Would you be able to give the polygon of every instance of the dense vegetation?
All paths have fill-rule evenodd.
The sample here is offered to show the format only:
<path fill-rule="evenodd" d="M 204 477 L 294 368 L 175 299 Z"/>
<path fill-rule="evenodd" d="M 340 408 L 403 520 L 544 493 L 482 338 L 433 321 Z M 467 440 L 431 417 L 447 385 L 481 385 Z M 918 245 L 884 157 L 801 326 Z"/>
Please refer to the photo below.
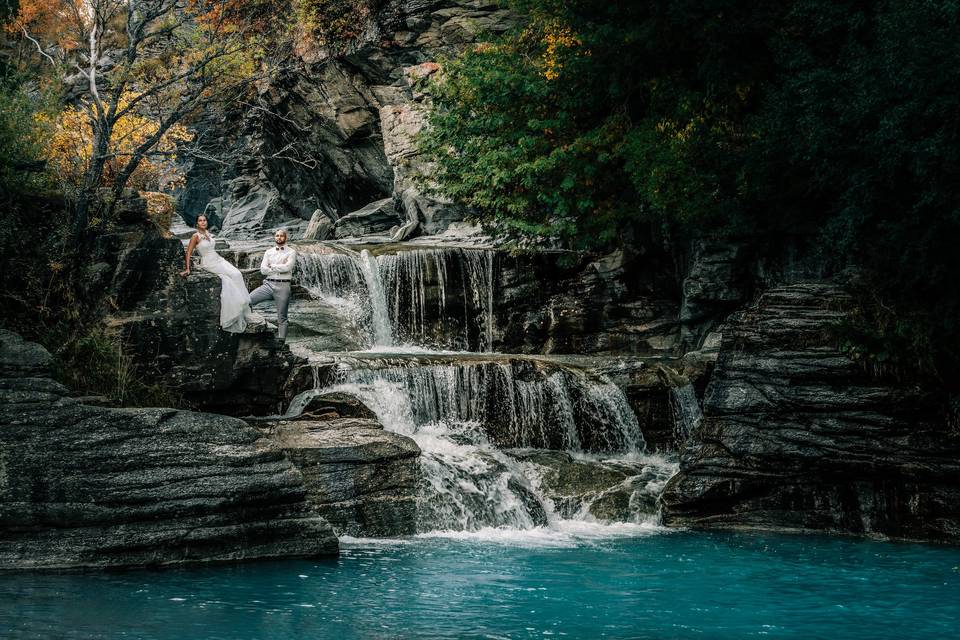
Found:
<path fill-rule="evenodd" d="M 438 188 L 475 208 L 482 222 L 519 245 L 548 242 L 581 249 L 610 249 L 654 228 L 676 248 L 694 234 L 732 234 L 764 247 L 787 236 L 813 236 L 833 269 L 854 264 L 867 278 L 858 321 L 844 330 L 850 353 L 887 369 L 924 371 L 950 383 L 960 371 L 960 288 L 960 256 L 953 246 L 960 230 L 960 39 L 960 3 L 953 1 L 788 0 L 778 3 L 687 0 L 612 2 L 597 0 L 503 0 L 525 19 L 515 32 L 476 45 L 445 64 L 443 77 L 432 85 L 433 108 L 423 146 L 436 159 Z M 308 46 L 343 52 L 385 4 L 385 0 L 151 0 L 130 4 L 121 0 L 0 0 L 0 202 L 8 218 L 0 233 L 4 299 L 9 317 L 62 319 L 46 300 L 83 300 L 66 255 L 90 235 L 110 226 L 111 204 L 126 187 L 151 195 L 151 204 L 179 184 L 176 156 L 216 154 L 190 138 L 190 122 L 237 103 L 256 79 L 272 72 L 287 52 Z M 84 92 L 77 74 L 91 58 L 110 58 L 97 72 L 99 98 Z M 17 248 L 24 237 L 41 236 L 49 261 L 29 266 Z"/>
<path fill-rule="evenodd" d="M 609 3 L 601 0 L 511 0 L 509 5 L 530 19 L 515 32 L 479 45 L 446 64 L 444 77 L 433 85 L 432 128 L 422 142 L 437 162 L 439 189 L 475 207 L 481 221 L 519 244 L 548 240 L 577 248 L 608 248 L 628 241 L 640 229 L 654 224 L 677 237 L 708 233 L 750 234 L 759 245 L 789 234 L 816 234 L 823 253 L 835 265 L 856 265 L 869 281 L 856 324 L 846 329 L 850 352 L 888 369 L 922 371 L 949 383 L 960 370 L 960 288 L 956 287 L 960 261 L 955 246 L 960 224 L 960 4 L 954 0 L 915 2 L 844 0 L 790 0 L 780 3 L 686 0 Z"/>
<path fill-rule="evenodd" d="M 147 200 L 150 216 L 165 233 L 173 207 L 172 192 L 182 185 L 181 166 L 190 158 L 229 162 L 229 152 L 193 136 L 193 124 L 200 120 L 233 117 L 256 96 L 254 85 L 288 65 L 293 51 L 321 48 L 337 53 L 345 52 L 385 2 L 379 0 L 21 0 L 0 0 L 0 212 L 0 302 L 5 308 L 0 323 L 44 344 L 59 358 L 64 379 L 78 392 L 108 395 L 118 402 L 158 402 L 157 390 L 141 384 L 117 337 L 104 329 L 99 317 L 111 305 L 103 292 L 87 290 L 87 272 L 97 238 L 115 231 L 118 203 L 135 192 Z"/>

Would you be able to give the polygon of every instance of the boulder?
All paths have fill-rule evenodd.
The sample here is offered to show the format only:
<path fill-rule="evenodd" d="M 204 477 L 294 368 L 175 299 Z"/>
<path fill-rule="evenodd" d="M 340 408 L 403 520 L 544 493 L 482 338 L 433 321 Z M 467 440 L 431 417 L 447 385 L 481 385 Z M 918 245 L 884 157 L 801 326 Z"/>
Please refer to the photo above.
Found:
<path fill-rule="evenodd" d="M 360 209 L 344 216 L 336 221 L 334 229 L 334 236 L 339 239 L 385 233 L 394 227 L 399 226 L 402 222 L 396 211 L 393 198 L 386 198 L 371 203 Z"/>
<path fill-rule="evenodd" d="M 941 394 L 874 376 L 840 351 L 832 329 L 845 319 L 852 301 L 840 287 L 827 283 L 801 283 L 767 290 L 752 307 L 736 314 L 724 328 L 720 352 L 703 402 L 703 420 L 681 454 L 679 473 L 669 482 L 662 497 L 664 522 L 671 526 L 825 531 L 956 542 L 960 537 L 960 434 L 952 424 L 945 399 Z"/>
<path fill-rule="evenodd" d="M 303 236 L 303 240 L 326 240 L 332 237 L 335 223 L 329 216 L 320 209 L 316 209 L 312 215 Z"/>
<path fill-rule="evenodd" d="M 291 214 L 287 209 L 277 190 L 271 185 L 245 179 L 236 179 L 230 183 L 228 195 L 222 203 L 222 223 L 221 234 L 228 237 L 248 237 L 264 233 L 269 228 L 278 226 L 291 218 Z"/>
<path fill-rule="evenodd" d="M 640 461 L 575 459 L 571 454 L 561 451 L 524 449 L 507 451 L 510 456 L 536 466 L 540 475 L 539 488 L 543 495 L 551 500 L 558 514 L 564 518 L 576 518 L 589 514 L 601 522 L 640 522 L 654 517 L 657 512 L 657 498 L 662 487 L 675 470 L 675 466 L 662 459 L 651 458 L 649 462 Z"/>
<path fill-rule="evenodd" d="M 166 409 L 112 409 L 88 406 L 68 397 L 66 388 L 50 379 L 50 355 L 41 347 L 0 329 L 0 537 L 0 565 L 5 569 L 45 569 L 150 566 L 249 559 L 335 555 L 339 545 L 330 527 L 307 503 L 302 476 L 278 449 L 243 421 L 223 416 Z"/>
<path fill-rule="evenodd" d="M 300 394 L 292 400 L 284 417 L 291 418 L 320 420 L 342 418 L 375 419 L 375 413 L 354 396 L 344 393 L 319 390 L 310 390 Z"/>
<path fill-rule="evenodd" d="M 134 358 L 139 376 L 173 391 L 187 406 L 234 415 L 275 414 L 289 399 L 285 386 L 290 372 L 302 361 L 275 340 L 274 331 L 265 325 L 249 326 L 245 334 L 226 333 L 219 326 L 221 278 L 196 266 L 186 278 L 178 276 L 185 258 L 180 240 L 163 238 L 148 225 L 136 230 L 127 230 L 99 236 L 94 244 L 94 254 L 103 258 L 87 278 L 92 294 L 111 302 L 105 309 L 107 326 L 118 332 L 128 353 Z M 254 269 L 249 275 L 260 276 Z"/>
<path fill-rule="evenodd" d="M 258 424 L 261 429 L 303 473 L 310 501 L 321 515 L 328 519 L 340 535 L 365 536 L 392 536 L 416 533 L 416 511 L 419 475 L 418 458 L 421 450 L 412 439 L 385 430 L 374 417 L 341 417 L 341 413 L 360 415 L 373 415 L 368 409 L 351 397 L 339 393 L 340 397 L 327 396 L 323 405 L 334 410 L 316 412 L 320 419 L 306 419 L 267 421 Z"/>
<path fill-rule="evenodd" d="M 131 311 L 114 314 L 108 321 L 109 326 L 120 332 L 125 343 L 140 365 L 140 373 L 146 378 L 174 389 L 186 405 L 199 409 L 240 416 L 276 413 L 289 398 L 285 386 L 290 373 L 302 360 L 275 339 L 274 331 L 265 324 L 248 326 L 246 333 L 227 333 L 219 327 L 220 277 L 197 268 L 186 279 L 174 275 L 146 301 Z"/>

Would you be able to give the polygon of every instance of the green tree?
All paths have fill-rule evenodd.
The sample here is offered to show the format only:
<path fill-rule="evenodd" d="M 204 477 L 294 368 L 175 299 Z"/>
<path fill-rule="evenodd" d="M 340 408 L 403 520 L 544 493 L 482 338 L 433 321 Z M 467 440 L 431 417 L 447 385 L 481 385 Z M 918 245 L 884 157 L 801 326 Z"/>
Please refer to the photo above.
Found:
<path fill-rule="evenodd" d="M 823 252 L 835 264 L 857 265 L 870 281 L 855 335 L 865 357 L 938 374 L 943 381 L 960 371 L 960 288 L 960 258 L 954 246 L 960 227 L 960 59 L 960 3 L 950 0 L 904 3 L 891 0 L 791 0 L 781 3 L 675 0 L 617 3 L 594 0 L 511 0 L 510 5 L 527 19 L 517 31 L 474 47 L 445 64 L 444 73 L 431 88 L 433 102 L 423 147 L 437 163 L 439 190 L 473 207 L 479 220 L 495 232 L 518 243 L 557 242 L 572 248 L 608 248 L 630 241 L 633 229 L 653 222 L 679 231 L 751 233 L 763 245 L 788 233 L 818 234 Z"/>
<path fill-rule="evenodd" d="M 776 11 L 760 6 L 745 17 L 737 11 L 738 2 L 683 2 L 608 3 L 597 0 L 517 0 L 511 5 L 529 18 L 521 28 L 503 38 L 478 45 L 446 64 L 444 76 L 432 87 L 433 107 L 423 145 L 437 163 L 442 191 L 475 207 L 483 221 L 501 234 L 518 239 L 550 238 L 580 248 L 609 246 L 626 237 L 635 224 L 651 220 L 726 221 L 743 211 L 741 164 L 750 141 L 743 119 L 757 104 L 756 84 L 770 74 L 770 56 L 762 55 Z"/>

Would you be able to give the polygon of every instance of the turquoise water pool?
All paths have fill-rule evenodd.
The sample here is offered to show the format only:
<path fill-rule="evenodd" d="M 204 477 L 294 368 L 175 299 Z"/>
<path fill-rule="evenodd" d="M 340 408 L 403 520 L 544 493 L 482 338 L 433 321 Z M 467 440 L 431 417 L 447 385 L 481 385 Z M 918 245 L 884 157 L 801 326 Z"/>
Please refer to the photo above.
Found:
<path fill-rule="evenodd" d="M 845 638 L 957 638 L 960 627 L 960 549 L 822 537 L 622 531 L 629 538 L 570 534 L 492 534 L 454 539 L 436 537 L 386 543 L 359 541 L 345 543 L 341 558 L 327 561 L 285 561 L 173 570 L 59 574 L 0 574 L 0 638 L 284 639 L 421 638 Z"/>

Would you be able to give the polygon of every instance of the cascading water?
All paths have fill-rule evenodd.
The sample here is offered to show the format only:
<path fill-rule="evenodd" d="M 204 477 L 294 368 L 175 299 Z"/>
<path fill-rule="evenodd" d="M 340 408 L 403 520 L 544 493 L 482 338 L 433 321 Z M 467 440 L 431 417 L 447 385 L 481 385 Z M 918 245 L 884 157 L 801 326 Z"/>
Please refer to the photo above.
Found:
<path fill-rule="evenodd" d="M 414 249 L 376 256 L 365 249 L 359 252 L 342 247 L 317 251 L 303 250 L 298 256 L 299 280 L 313 297 L 339 309 L 343 317 L 363 329 L 369 337 L 368 344 L 371 348 L 399 345 L 464 350 L 491 351 L 493 342 L 493 251 L 480 249 L 444 248 Z"/>
<path fill-rule="evenodd" d="M 702 412 L 693 384 L 687 383 L 683 385 L 671 388 L 671 402 L 674 419 L 674 437 L 678 446 L 682 445 L 699 426 L 703 418 Z"/>
<path fill-rule="evenodd" d="M 438 530 L 473 531 L 487 527 L 527 529 L 571 518 L 592 519 L 587 502 L 561 512 L 539 487 L 543 468 L 514 451 L 553 450 L 568 451 L 584 459 L 612 458 L 640 473 L 648 467 L 663 468 L 663 460 L 642 457 L 644 445 L 640 427 L 621 390 L 608 381 L 565 368 L 538 366 L 522 359 L 401 366 L 377 359 L 341 364 L 336 384 L 315 392 L 341 391 L 357 396 L 374 411 L 386 429 L 413 438 L 421 448 L 422 493 L 418 508 L 418 528 L 423 532 Z M 630 508 L 638 519 L 651 515 L 638 503 Z M 648 480 L 630 487 L 633 493 L 651 491 Z M 290 408 L 294 413 L 306 400 L 296 400 Z"/>
<path fill-rule="evenodd" d="M 612 382 L 587 370 L 549 358 L 492 354 L 494 327 L 494 254 L 491 250 L 454 248 L 414 248 L 381 255 L 329 245 L 317 252 L 301 251 L 299 279 L 314 299 L 332 307 L 367 335 L 369 351 L 323 355 L 338 363 L 336 374 L 303 395 L 292 402 L 288 413 L 295 415 L 313 394 L 337 390 L 355 395 L 374 411 L 386 429 L 414 439 L 420 448 L 421 489 L 417 519 L 419 532 L 485 530 L 491 527 L 514 530 L 592 519 L 648 521 L 657 493 L 676 466 L 662 458 L 644 455 L 645 444 L 640 426 L 623 392 Z M 617 516 L 598 515 L 609 514 L 612 504 L 617 506 Z M 429 349 L 453 349 L 462 353 L 439 352 Z"/>
<path fill-rule="evenodd" d="M 361 267 L 368 293 L 372 332 L 373 336 L 373 344 L 379 346 L 389 346 L 393 344 L 392 330 L 387 310 L 386 300 L 382 284 L 378 262 L 367 250 L 363 250 L 360 257 Z"/>

